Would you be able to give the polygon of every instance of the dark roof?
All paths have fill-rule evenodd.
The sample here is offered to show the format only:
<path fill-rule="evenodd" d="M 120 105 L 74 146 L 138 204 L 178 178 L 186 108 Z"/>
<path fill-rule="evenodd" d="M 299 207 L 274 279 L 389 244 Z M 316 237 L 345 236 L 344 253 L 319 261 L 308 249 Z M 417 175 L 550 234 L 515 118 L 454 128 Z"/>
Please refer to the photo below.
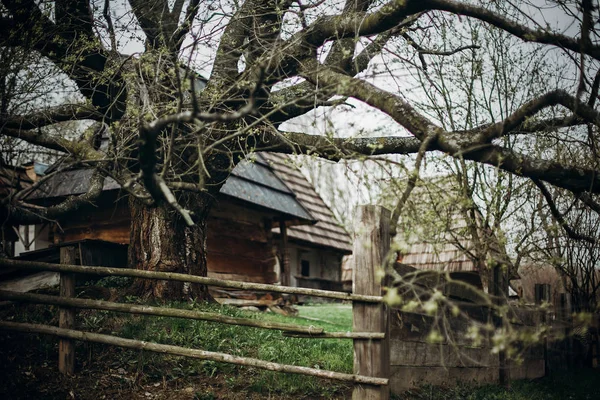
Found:
<path fill-rule="evenodd" d="M 352 253 L 352 242 L 348 233 L 338 222 L 330 209 L 297 167 L 289 155 L 274 153 L 261 153 L 271 166 L 278 177 L 294 192 L 301 203 L 318 222 L 313 225 L 301 225 L 288 227 L 288 237 L 292 240 L 297 240 L 326 247 L 338 249 L 348 254 Z"/>
<path fill-rule="evenodd" d="M 42 184 L 39 188 L 30 194 L 27 198 L 31 200 L 50 198 L 56 198 L 74 195 L 79 195 L 87 192 L 90 186 L 90 181 L 93 174 L 93 169 L 75 169 L 61 172 L 55 175 Z M 120 189 L 120 185 L 110 177 L 107 177 L 104 182 L 103 191 Z"/>
<path fill-rule="evenodd" d="M 307 210 L 296 198 L 296 194 L 291 190 L 274 174 L 273 170 L 264 160 L 260 155 L 256 155 L 253 161 L 245 160 L 241 161 L 234 169 L 224 185 L 221 189 L 220 193 L 263 207 L 281 212 L 290 216 L 314 222 L 315 218 Z"/>
<path fill-rule="evenodd" d="M 272 169 L 259 155 L 255 161 L 242 161 L 235 167 L 228 179 L 221 189 L 220 193 L 252 204 L 282 213 L 286 216 L 312 223 L 316 220 L 301 203 L 297 201 L 295 195 L 274 173 Z M 57 198 L 85 193 L 89 188 L 93 169 L 77 169 L 64 171 L 56 174 L 45 182 L 35 191 L 28 196 L 28 200 L 35 200 Z M 105 180 L 103 190 L 107 191 L 120 189 L 120 185 L 108 176 Z"/>

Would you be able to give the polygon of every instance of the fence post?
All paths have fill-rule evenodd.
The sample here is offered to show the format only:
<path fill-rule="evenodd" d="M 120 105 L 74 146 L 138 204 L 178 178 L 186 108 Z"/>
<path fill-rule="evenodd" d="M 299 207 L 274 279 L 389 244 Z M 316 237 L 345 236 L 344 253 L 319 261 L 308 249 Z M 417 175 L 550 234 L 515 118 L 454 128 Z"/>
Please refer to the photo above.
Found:
<path fill-rule="evenodd" d="M 550 284 L 535 284 L 534 289 L 534 298 L 535 304 L 539 306 L 551 302 L 551 288 Z M 548 351 L 548 340 L 546 335 L 543 340 L 544 362 L 545 376 L 548 376 L 550 372 L 550 367 Z M 541 324 L 548 326 L 550 325 L 549 310 L 547 309 L 542 311 L 541 320 Z"/>
<path fill-rule="evenodd" d="M 281 262 L 281 272 L 280 281 L 283 286 L 290 286 L 291 277 L 290 268 L 290 258 L 289 254 L 288 241 L 287 228 L 286 221 L 282 219 L 280 222 L 280 232 L 281 240 L 280 244 Z"/>
<path fill-rule="evenodd" d="M 495 265 L 492 269 L 492 278 L 491 293 L 494 297 L 494 302 L 499 306 L 505 305 L 507 303 L 509 282 L 508 277 L 508 268 L 504 265 Z M 498 370 L 499 384 L 507 388 L 510 388 L 510 364 L 505 350 L 500 350 L 498 354 L 499 372 Z M 502 328 L 505 322 L 502 317 L 497 322 L 497 327 Z"/>
<path fill-rule="evenodd" d="M 75 345 L 73 340 L 65 339 L 60 339 L 59 344 L 59 371 L 64 374 L 69 375 L 74 375 L 75 359 Z M 60 274 L 60 297 L 74 297 L 75 293 L 75 274 L 62 272 Z M 60 307 L 59 312 L 59 328 L 74 329 L 75 310 L 67 307 Z M 73 246 L 60 247 L 60 260 L 61 264 L 75 264 L 76 260 L 76 248 Z"/>
<path fill-rule="evenodd" d="M 355 229 L 356 235 L 354 239 L 353 254 L 354 263 L 353 270 L 353 294 L 382 295 L 382 275 L 379 271 L 389 250 L 390 244 L 389 226 L 390 220 L 390 211 L 382 207 L 370 205 L 356 207 L 355 216 Z M 353 302 L 353 330 L 365 332 L 384 332 L 386 335 L 384 340 L 372 340 L 358 339 L 354 340 L 354 373 L 369 376 L 389 378 L 390 366 L 388 308 L 385 304 L 372 304 Z M 360 385 L 356 384 L 354 388 L 352 398 L 354 400 L 370 399 L 375 400 L 389 399 L 390 393 L 389 385 L 382 386 Z"/>

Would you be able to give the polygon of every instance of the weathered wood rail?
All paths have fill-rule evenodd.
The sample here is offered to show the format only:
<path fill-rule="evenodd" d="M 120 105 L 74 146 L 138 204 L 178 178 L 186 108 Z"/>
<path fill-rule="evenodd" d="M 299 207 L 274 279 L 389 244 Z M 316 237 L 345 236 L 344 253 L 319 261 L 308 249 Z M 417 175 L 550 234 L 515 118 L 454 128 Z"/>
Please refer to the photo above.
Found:
<path fill-rule="evenodd" d="M 170 280 L 183 282 L 196 283 L 209 286 L 244 290 L 265 291 L 286 294 L 303 295 L 349 301 L 357 301 L 369 303 L 379 303 L 383 301 L 381 296 L 369 295 L 304 288 L 236 281 L 190 275 L 178 273 L 171 273 L 121 268 L 116 268 L 93 266 L 86 266 L 67 264 L 56 264 L 0 258 L 0 268 L 16 268 L 32 270 L 51 271 L 65 273 L 69 272 L 89 275 L 110 276 L 118 276 L 162 280 Z"/>
<path fill-rule="evenodd" d="M 300 374 L 341 381 L 351 382 L 359 384 L 380 385 L 388 385 L 388 379 L 367 376 L 348 374 L 299 366 L 281 364 L 247 357 L 233 356 L 228 354 L 154 343 L 122 338 L 114 336 L 60 328 L 44 325 L 0 321 L 0 328 L 15 331 L 31 333 L 39 333 L 57 336 L 66 339 L 107 344 L 126 348 L 150 351 L 159 353 L 190 357 L 194 358 L 254 367 L 267 370 Z"/>
<path fill-rule="evenodd" d="M 0 268 L 15 268 L 40 271 L 60 272 L 60 297 L 0 290 L 0 299 L 25 302 L 56 305 L 60 307 L 59 327 L 4 321 L 0 321 L 0 329 L 53 335 L 60 338 L 59 351 L 59 370 L 66 374 L 73 374 L 75 365 L 73 340 L 101 343 L 136 349 L 255 367 L 268 370 L 307 375 L 355 383 L 353 399 L 389 399 L 389 355 L 388 310 L 381 295 L 382 288 L 377 269 L 381 267 L 389 247 L 389 211 L 376 206 L 360 206 L 357 211 L 357 238 L 354 245 L 354 258 L 356 265 L 353 275 L 353 293 L 235 281 L 173 273 L 102 267 L 74 265 L 73 248 L 67 247 L 61 250 L 61 264 L 16 260 L 0 258 Z M 256 359 L 206 351 L 74 330 L 75 308 L 96 309 L 137 314 L 184 318 L 278 330 L 283 331 L 284 336 L 324 339 L 352 339 L 354 343 L 354 373 L 350 374 L 282 364 Z M 188 282 L 217 287 L 312 296 L 353 302 L 353 332 L 324 332 L 323 328 L 224 316 L 214 313 L 74 298 L 75 274 L 128 277 Z"/>

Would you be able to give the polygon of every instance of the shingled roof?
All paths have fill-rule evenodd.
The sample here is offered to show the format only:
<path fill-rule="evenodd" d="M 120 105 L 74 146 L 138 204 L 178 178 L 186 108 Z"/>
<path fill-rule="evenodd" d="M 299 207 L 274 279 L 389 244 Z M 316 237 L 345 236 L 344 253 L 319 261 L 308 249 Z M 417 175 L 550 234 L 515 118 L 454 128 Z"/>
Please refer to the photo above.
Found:
<path fill-rule="evenodd" d="M 219 193 L 241 200 L 273 210 L 278 211 L 287 215 L 314 223 L 315 219 L 302 203 L 300 203 L 296 197 L 296 193 L 288 188 L 279 178 L 267 162 L 258 156 L 255 161 L 244 160 L 239 163 L 234 169 L 221 189 Z"/>
<path fill-rule="evenodd" d="M 401 217 L 398 225 L 399 231 L 394 240 L 401 249 L 398 261 L 422 270 L 432 270 L 452 272 L 470 272 L 479 271 L 471 255 L 476 253 L 475 248 L 476 244 L 471 235 L 464 212 L 461 212 L 461 200 L 457 187 L 453 186 L 451 179 L 445 177 L 427 180 L 419 184 L 412 193 L 410 201 L 412 205 L 407 208 Z M 478 209 L 474 206 L 479 240 L 484 241 L 487 247 L 488 257 L 498 263 L 508 265 L 512 279 L 516 279 L 517 275 L 513 265 L 499 239 L 485 223 Z"/>
<path fill-rule="evenodd" d="M 259 159 L 253 162 L 245 160 L 239 163 L 234 169 L 226 182 L 221 189 L 221 194 L 261 207 L 281 213 L 289 218 L 309 223 L 314 223 L 316 219 L 311 214 L 296 198 L 296 194 L 285 185 L 275 174 L 272 168 L 263 160 Z M 28 200 L 36 200 L 59 199 L 67 196 L 84 194 L 89 189 L 93 170 L 88 168 L 80 168 L 60 172 L 54 175 L 28 196 Z M 113 178 L 107 177 L 104 182 L 103 191 L 120 190 L 120 186 Z"/>
<path fill-rule="evenodd" d="M 301 225 L 288 227 L 288 236 L 289 240 L 295 240 L 320 246 L 334 248 L 342 251 L 347 254 L 352 253 L 352 242 L 348 233 L 337 221 L 332 212 L 307 179 L 295 165 L 293 161 L 288 155 L 276 153 L 260 153 L 263 158 L 268 161 L 275 173 L 296 195 L 298 200 L 318 222 L 313 225 Z"/>

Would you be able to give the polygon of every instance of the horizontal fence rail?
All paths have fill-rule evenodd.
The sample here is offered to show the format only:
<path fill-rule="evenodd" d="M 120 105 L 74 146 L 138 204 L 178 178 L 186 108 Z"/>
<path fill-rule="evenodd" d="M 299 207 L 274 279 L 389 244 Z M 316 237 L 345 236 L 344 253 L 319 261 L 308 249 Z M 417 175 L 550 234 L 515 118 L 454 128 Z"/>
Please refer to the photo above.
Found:
<path fill-rule="evenodd" d="M 311 296 L 367 303 L 383 303 L 382 296 L 365 295 L 297 287 L 289 287 L 276 285 L 253 283 L 219 279 L 185 274 L 149 271 L 125 268 L 116 268 L 62 264 L 16 260 L 0 258 L 0 267 L 61 272 L 79 273 L 84 274 L 106 276 L 120 276 L 140 278 L 177 281 L 195 283 L 209 286 L 229 288 L 244 290 L 251 290 Z"/>
<path fill-rule="evenodd" d="M 246 318 L 224 316 L 220 314 L 190 310 L 178 309 L 132 304 L 127 304 L 98 300 L 72 298 L 47 295 L 0 290 L 0 299 L 40 304 L 46 304 L 84 309 L 95 309 L 135 314 L 181 318 L 244 326 L 283 331 L 284 336 L 289 337 L 332 339 L 381 339 L 386 335 L 382 333 L 364 332 L 324 332 L 323 327 L 313 326 L 306 326 L 268 321 L 263 321 Z"/>
<path fill-rule="evenodd" d="M 351 339 L 385 339 L 385 333 L 381 332 L 324 332 L 319 334 L 307 333 L 297 333 L 289 331 L 287 332 L 283 332 L 283 335 L 287 337 L 303 338 L 320 339 L 344 339 L 342 338 Z"/>
<path fill-rule="evenodd" d="M 27 293 L 23 293 L 0 290 L 0 299 L 42 304 L 47 304 L 70 307 L 85 309 L 96 309 L 135 314 L 182 318 L 189 319 L 210 321 L 234 325 L 239 325 L 267 329 L 279 330 L 290 332 L 308 334 L 321 334 L 324 330 L 320 327 L 299 325 L 266 321 L 262 321 L 246 318 L 224 316 L 220 314 L 190 310 L 178 309 L 132 304 L 126 304 L 97 300 L 70 298 L 46 295 Z"/>
<path fill-rule="evenodd" d="M 0 290 L 0 299 L 54 305 L 59 306 L 59 327 L 8 321 L 0 321 L 0 329 L 21 332 L 45 334 L 59 337 L 59 371 L 67 376 L 75 373 L 75 353 L 74 340 L 99 343 L 133 349 L 253 367 L 273 371 L 299 374 L 354 383 L 352 400 L 389 400 L 389 322 L 390 314 L 381 295 L 382 291 L 376 271 L 383 263 L 383 255 L 387 254 L 390 212 L 380 207 L 360 206 L 357 210 L 358 235 L 354 245 L 353 293 L 226 280 L 178 273 L 150 271 L 133 269 L 75 265 L 76 256 L 75 247 L 67 246 L 60 248 L 60 264 L 0 258 L 0 268 L 40 271 L 50 271 L 60 273 L 60 296 L 56 296 Z M 127 339 L 116 336 L 74 330 L 75 308 L 95 309 L 136 314 L 182 318 L 278 330 L 288 337 L 327 339 L 354 339 L 354 374 L 350 374 L 271 362 L 263 360 L 177 346 Z M 326 332 L 320 327 L 291 324 L 225 316 L 217 313 L 75 298 L 75 274 L 102 276 L 115 276 L 185 282 L 217 287 L 319 297 L 353 302 L 353 325 L 356 332 Z"/>
<path fill-rule="evenodd" d="M 92 333 L 43 325 L 0 321 L 0 329 L 30 333 L 38 333 L 56 336 L 63 338 L 118 346 L 132 349 L 143 350 L 159 353 L 175 355 L 252 367 L 273 371 L 299 374 L 341 381 L 379 386 L 388 385 L 389 381 L 387 378 L 381 378 L 359 375 L 348 374 L 299 366 L 281 364 L 247 357 L 233 356 L 228 354 L 154 343 L 123 338 L 109 335 Z"/>

